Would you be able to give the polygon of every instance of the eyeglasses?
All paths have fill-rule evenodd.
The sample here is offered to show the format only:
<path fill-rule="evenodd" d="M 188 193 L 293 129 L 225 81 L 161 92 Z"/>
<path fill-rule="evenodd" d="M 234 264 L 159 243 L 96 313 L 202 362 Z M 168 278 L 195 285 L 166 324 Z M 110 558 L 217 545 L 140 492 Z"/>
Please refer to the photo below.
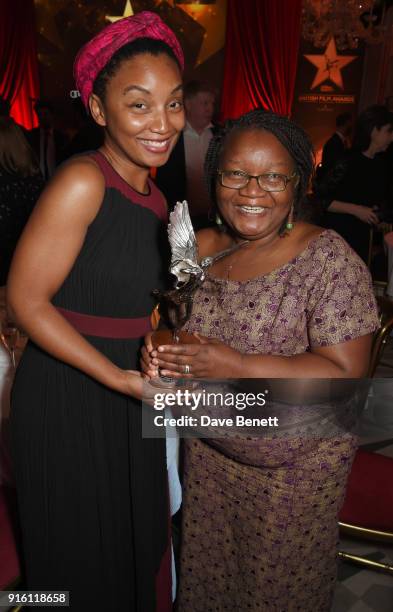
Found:
<path fill-rule="evenodd" d="M 217 172 L 222 186 L 232 189 L 241 189 L 246 187 L 252 178 L 256 179 L 260 188 L 268 192 L 279 192 L 285 190 L 289 181 L 298 176 L 296 172 L 289 176 L 277 173 L 269 173 L 258 175 L 250 175 L 242 171 L 236 170 L 218 170 Z"/>

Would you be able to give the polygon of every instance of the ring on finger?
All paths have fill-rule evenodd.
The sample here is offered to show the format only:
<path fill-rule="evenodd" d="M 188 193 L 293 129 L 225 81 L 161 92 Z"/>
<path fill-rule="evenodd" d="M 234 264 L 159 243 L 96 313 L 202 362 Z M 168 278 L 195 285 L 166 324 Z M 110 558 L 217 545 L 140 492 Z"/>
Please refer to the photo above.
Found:
<path fill-rule="evenodd" d="M 184 373 L 186 374 L 190 374 L 191 370 L 191 369 L 190 365 L 186 364 L 184 367 Z"/>

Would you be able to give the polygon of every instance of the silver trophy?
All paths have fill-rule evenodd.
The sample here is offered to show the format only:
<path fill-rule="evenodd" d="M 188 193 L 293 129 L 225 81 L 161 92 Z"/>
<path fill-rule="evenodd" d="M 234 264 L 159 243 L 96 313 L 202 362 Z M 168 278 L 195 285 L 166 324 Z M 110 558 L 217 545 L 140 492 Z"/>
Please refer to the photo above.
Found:
<path fill-rule="evenodd" d="M 169 343 L 177 343 L 181 341 L 185 343 L 194 343 L 199 341 L 193 336 L 180 331 L 191 316 L 193 297 L 196 291 L 204 281 L 206 276 L 206 270 L 215 262 L 245 245 L 247 241 L 242 242 L 213 256 L 205 257 L 198 263 L 198 247 L 188 208 L 188 201 L 176 202 L 174 210 L 170 213 L 168 229 L 168 236 L 171 249 L 171 261 L 169 270 L 175 278 L 174 288 L 164 292 L 156 290 L 152 293 L 159 299 L 159 310 L 164 322 L 170 331 Z M 160 340 L 159 345 L 164 343 L 161 338 L 162 331 L 154 333 L 153 341 L 156 345 L 156 340 Z M 164 337 L 168 337 L 168 329 Z"/>

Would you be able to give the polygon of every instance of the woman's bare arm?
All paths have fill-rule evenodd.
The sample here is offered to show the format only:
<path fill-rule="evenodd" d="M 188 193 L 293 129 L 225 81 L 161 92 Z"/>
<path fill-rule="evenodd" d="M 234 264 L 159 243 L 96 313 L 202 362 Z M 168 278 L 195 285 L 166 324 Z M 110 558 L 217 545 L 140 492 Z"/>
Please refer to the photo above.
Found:
<path fill-rule="evenodd" d="M 372 339 L 372 334 L 368 334 L 358 338 L 328 347 L 314 347 L 311 352 L 289 357 L 269 356 L 260 356 L 261 363 L 258 363 L 258 357 L 246 354 L 242 370 L 248 369 L 251 373 L 250 377 L 259 376 L 262 370 L 266 372 L 265 376 L 269 377 L 296 378 L 359 378 L 367 375 Z"/>
<path fill-rule="evenodd" d="M 350 214 L 358 218 L 365 223 L 371 224 L 378 224 L 379 220 L 372 208 L 366 206 L 335 200 L 333 200 L 327 209 L 330 212 L 345 214 Z"/>
<path fill-rule="evenodd" d="M 94 163 L 87 158 L 80 158 L 70 162 L 61 168 L 42 195 L 31 216 L 15 252 L 7 284 L 7 299 L 9 315 L 28 335 L 38 345 L 55 357 L 79 369 L 112 389 L 129 394 L 139 394 L 140 383 L 138 377 L 119 368 L 98 351 L 68 323 L 51 303 L 51 299 L 59 289 L 68 275 L 82 247 L 89 226 L 98 212 L 104 195 L 104 178 Z"/>
<path fill-rule="evenodd" d="M 201 344 L 161 346 L 151 352 L 151 368 L 160 367 L 163 375 L 185 377 L 185 364 L 190 367 L 191 376 L 205 378 L 291 378 L 295 379 L 316 378 L 359 378 L 365 376 L 368 368 L 372 338 L 372 333 L 349 341 L 327 347 L 317 347 L 308 352 L 291 356 L 244 354 L 221 342 L 208 339 L 196 334 L 201 340 Z"/>

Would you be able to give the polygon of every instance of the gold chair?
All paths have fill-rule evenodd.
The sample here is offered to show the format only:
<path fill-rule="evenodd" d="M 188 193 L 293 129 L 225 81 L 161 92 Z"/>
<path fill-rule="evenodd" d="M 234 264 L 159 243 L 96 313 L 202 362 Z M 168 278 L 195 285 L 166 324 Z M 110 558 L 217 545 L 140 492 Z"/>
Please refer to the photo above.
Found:
<path fill-rule="evenodd" d="M 388 364 L 381 361 L 382 356 L 387 342 L 393 329 L 393 300 L 386 297 L 379 297 L 378 295 L 377 300 L 380 316 L 380 327 L 375 334 L 372 345 L 369 368 L 368 375 L 369 378 L 373 378 L 378 365 L 384 365 L 389 367 L 393 367 L 391 364 Z"/>
<path fill-rule="evenodd" d="M 377 366 L 382 365 L 393 367 L 392 365 L 381 361 L 382 356 L 387 342 L 393 329 L 393 301 L 385 297 L 376 297 L 380 315 L 380 327 L 377 331 L 374 336 L 371 353 L 368 376 L 370 378 L 374 377 Z M 393 532 L 367 528 L 357 525 L 341 522 L 339 521 L 340 533 L 351 537 L 378 541 L 389 544 L 393 544 Z M 338 554 L 339 558 L 356 564 L 368 569 L 381 570 L 393 575 L 393 564 L 389 563 L 382 563 L 368 559 L 364 557 L 350 554 L 341 550 Z M 393 516 L 393 507 L 392 509 L 392 518 Z"/>
<path fill-rule="evenodd" d="M 365 528 L 341 522 L 339 521 L 340 533 L 355 538 L 359 538 L 369 540 L 378 541 L 389 544 L 393 544 L 393 533 L 377 530 Z M 386 572 L 393 576 L 393 564 L 374 561 L 358 555 L 354 555 L 343 551 L 339 551 L 338 555 L 341 560 L 351 562 L 370 570 L 378 570 Z"/>
<path fill-rule="evenodd" d="M 369 235 L 369 240 L 367 261 L 367 265 L 370 270 L 372 261 L 375 254 L 375 250 L 379 251 L 379 246 L 375 244 L 375 239 L 378 234 L 382 234 L 382 237 L 387 233 L 391 232 L 393 229 L 393 223 L 380 222 L 377 226 L 370 226 Z"/>

